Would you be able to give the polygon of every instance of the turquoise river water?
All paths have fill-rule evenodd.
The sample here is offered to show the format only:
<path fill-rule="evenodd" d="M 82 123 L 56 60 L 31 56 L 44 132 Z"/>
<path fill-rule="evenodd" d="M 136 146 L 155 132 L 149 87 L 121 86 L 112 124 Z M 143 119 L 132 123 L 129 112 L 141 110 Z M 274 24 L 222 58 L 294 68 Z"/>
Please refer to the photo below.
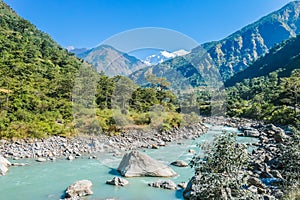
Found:
<path fill-rule="evenodd" d="M 16 162 L 23 162 L 29 164 L 21 167 L 10 167 L 8 175 L 0 177 L 0 200 L 45 200 L 60 199 L 68 186 L 74 182 L 79 180 L 86 179 L 91 180 L 93 184 L 92 189 L 94 194 L 85 198 L 88 200 L 102 200 L 112 198 L 122 200 L 154 200 L 158 199 L 165 200 L 169 200 L 182 199 L 182 190 L 174 191 L 167 190 L 149 187 L 147 183 L 163 179 L 164 178 L 148 177 L 128 178 L 129 185 L 122 187 L 113 186 L 105 184 L 106 180 L 112 179 L 113 176 L 118 175 L 115 170 L 120 162 L 122 157 L 114 157 L 110 154 L 101 154 L 97 155 L 97 159 L 79 158 L 72 161 L 64 160 L 59 160 L 40 163 L 33 160 L 19 160 Z M 237 129 L 220 126 L 209 126 L 209 131 L 196 140 L 184 140 L 169 144 L 165 147 L 156 150 L 148 149 L 141 149 L 140 151 L 145 153 L 156 159 L 160 160 L 167 164 L 176 160 L 182 160 L 189 162 L 193 156 L 188 150 L 192 149 L 201 154 L 197 145 L 206 142 L 211 142 L 215 134 L 220 134 L 223 130 L 230 131 L 237 131 Z M 182 168 L 171 166 L 179 175 L 172 178 L 166 178 L 172 180 L 177 184 L 183 181 L 188 181 L 192 176 L 194 172 L 190 167 Z M 254 138 L 237 138 L 242 142 L 255 142 Z"/>

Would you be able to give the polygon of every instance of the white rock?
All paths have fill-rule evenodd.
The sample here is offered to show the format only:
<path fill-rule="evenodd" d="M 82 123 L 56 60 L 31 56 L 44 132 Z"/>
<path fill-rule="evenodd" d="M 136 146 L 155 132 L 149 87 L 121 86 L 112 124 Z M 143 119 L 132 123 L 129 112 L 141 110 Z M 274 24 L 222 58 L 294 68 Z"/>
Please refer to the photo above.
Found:
<path fill-rule="evenodd" d="M 79 199 L 79 197 L 81 197 L 93 194 L 92 189 L 91 191 L 92 183 L 92 182 L 88 180 L 81 180 L 74 183 L 67 188 L 65 196 L 65 199 L 70 199 L 68 198 L 75 199 Z"/>
<path fill-rule="evenodd" d="M 38 162 L 46 162 L 48 160 L 45 158 L 39 158 L 35 160 Z"/>

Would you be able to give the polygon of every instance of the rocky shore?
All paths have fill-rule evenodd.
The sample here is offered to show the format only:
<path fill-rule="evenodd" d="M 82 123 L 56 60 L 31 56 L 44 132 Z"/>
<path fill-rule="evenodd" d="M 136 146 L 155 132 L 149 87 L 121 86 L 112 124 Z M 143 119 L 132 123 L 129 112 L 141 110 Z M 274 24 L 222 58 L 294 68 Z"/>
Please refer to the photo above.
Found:
<path fill-rule="evenodd" d="M 161 132 L 154 130 L 147 131 L 137 130 L 129 130 L 119 135 L 113 136 L 102 135 L 94 136 L 84 135 L 86 136 L 79 136 L 72 138 L 67 138 L 55 136 L 44 139 L 31 139 L 5 140 L 0 140 L 0 154 L 6 158 L 14 159 L 15 160 L 27 158 L 33 158 L 41 161 L 52 160 L 58 158 L 66 158 L 71 159 L 82 156 L 91 156 L 99 152 L 109 152 L 114 154 L 118 154 L 121 151 L 135 150 L 141 148 L 159 148 L 159 146 L 165 146 L 167 143 L 176 141 L 182 139 L 194 139 L 206 132 L 207 128 L 203 124 L 199 123 L 194 125 L 171 130 L 172 131 Z"/>
<path fill-rule="evenodd" d="M 262 122 L 245 119 L 217 117 L 214 118 L 207 118 L 205 122 L 214 124 L 228 126 L 238 128 L 241 132 L 238 136 L 247 137 L 254 137 L 259 139 L 259 143 L 255 144 L 256 148 L 250 153 L 250 159 L 248 173 L 250 175 L 247 184 L 247 190 L 251 191 L 255 195 L 257 199 L 271 200 L 272 199 L 280 199 L 284 196 L 284 192 L 276 186 L 285 181 L 281 174 L 280 155 L 280 149 L 286 145 L 285 142 L 289 136 L 283 129 L 272 124 L 263 124 Z M 197 177 L 193 177 L 184 192 L 185 199 L 196 199 L 193 181 Z"/>

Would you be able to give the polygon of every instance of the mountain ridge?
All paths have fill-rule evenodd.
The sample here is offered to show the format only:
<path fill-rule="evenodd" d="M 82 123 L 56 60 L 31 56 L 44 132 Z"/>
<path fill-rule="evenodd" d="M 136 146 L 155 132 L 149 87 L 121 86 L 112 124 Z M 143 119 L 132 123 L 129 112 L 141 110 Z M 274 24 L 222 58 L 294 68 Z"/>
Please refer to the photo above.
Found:
<path fill-rule="evenodd" d="M 300 32 L 300 19 L 299 15 L 300 11 L 300 1 L 295 1 L 287 4 L 280 9 L 269 14 L 233 33 L 224 39 L 205 43 L 193 49 L 190 54 L 188 54 L 182 57 L 185 62 L 179 62 L 178 57 L 167 61 L 170 65 L 163 63 L 157 65 L 150 68 L 146 68 L 133 73 L 129 77 L 131 78 L 139 84 L 143 85 L 145 82 L 145 76 L 148 72 L 146 71 L 159 71 L 155 76 L 163 77 L 166 70 L 171 69 L 184 72 L 183 67 L 193 65 L 195 73 L 202 71 L 202 73 L 208 73 L 212 68 L 215 73 L 219 73 L 223 81 L 225 81 L 235 74 L 247 68 L 252 63 L 260 57 L 266 54 L 273 47 L 277 44 L 291 37 L 293 37 Z M 203 80 L 200 80 L 201 75 L 194 74 L 187 77 L 182 76 L 188 81 L 195 83 L 203 83 Z M 194 84 L 190 84 L 196 87 L 202 85 Z M 167 69 L 162 69 L 167 65 Z M 216 68 L 219 72 L 216 72 Z"/>
<path fill-rule="evenodd" d="M 280 44 L 271 49 L 266 55 L 261 57 L 253 63 L 247 68 L 243 71 L 236 74 L 225 82 L 225 86 L 228 87 L 232 86 L 239 82 L 241 82 L 245 79 L 251 79 L 259 77 L 268 75 L 268 74 L 279 70 L 278 74 L 280 78 L 281 77 L 285 77 L 290 76 L 294 69 L 300 68 L 300 33 L 297 37 L 288 39 Z"/>

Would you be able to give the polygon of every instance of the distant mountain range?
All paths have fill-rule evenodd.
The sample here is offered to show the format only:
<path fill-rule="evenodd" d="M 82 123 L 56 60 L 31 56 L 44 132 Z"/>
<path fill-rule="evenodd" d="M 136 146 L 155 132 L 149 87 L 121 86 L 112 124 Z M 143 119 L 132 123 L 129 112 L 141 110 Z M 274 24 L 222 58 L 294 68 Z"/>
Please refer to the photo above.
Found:
<path fill-rule="evenodd" d="M 177 57 L 154 66 L 144 68 L 128 76 L 139 84 L 144 85 L 146 81 L 145 76 L 150 73 L 160 77 L 167 77 L 168 81 L 176 81 L 170 73 L 171 70 L 182 75 L 180 81 L 187 80 L 193 87 L 205 85 L 205 81 L 202 75 L 215 73 L 217 68 L 220 73 L 221 78 L 224 82 L 235 74 L 242 71 L 259 58 L 269 52 L 271 48 L 289 38 L 294 37 L 300 32 L 300 1 L 296 1 L 288 4 L 279 10 L 274 12 L 247 26 L 227 37 L 223 40 L 205 43 L 194 49 L 188 54 L 182 57 Z M 214 77 L 215 81 L 219 77 Z"/>
<path fill-rule="evenodd" d="M 142 60 L 128 54 L 120 51 L 111 46 L 107 45 L 99 45 L 98 47 L 90 49 L 84 48 L 69 48 L 68 50 L 73 53 L 79 57 L 92 64 L 97 68 L 98 72 L 103 71 L 106 75 L 111 76 L 121 75 L 126 76 L 138 70 L 147 66 L 155 65 L 171 59 L 179 56 L 183 56 L 189 53 L 189 52 L 182 49 L 174 52 L 170 52 L 165 50 L 159 50 L 155 53 L 149 56 Z"/>

